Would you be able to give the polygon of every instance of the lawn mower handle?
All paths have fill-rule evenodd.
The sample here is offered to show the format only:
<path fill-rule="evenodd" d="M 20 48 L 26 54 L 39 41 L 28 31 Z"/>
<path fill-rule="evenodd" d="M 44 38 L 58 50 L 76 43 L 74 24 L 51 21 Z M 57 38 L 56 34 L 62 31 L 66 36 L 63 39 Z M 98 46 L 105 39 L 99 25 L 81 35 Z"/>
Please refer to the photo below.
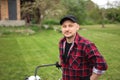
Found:
<path fill-rule="evenodd" d="M 57 66 L 55 67 L 60 68 L 60 64 L 59 66 L 58 62 L 54 63 L 56 64 L 46 64 L 38 66 L 37 66 L 35 70 L 35 74 L 34 74 L 36 77 L 38 69 L 41 67 L 45 67 L 52 66 Z"/>

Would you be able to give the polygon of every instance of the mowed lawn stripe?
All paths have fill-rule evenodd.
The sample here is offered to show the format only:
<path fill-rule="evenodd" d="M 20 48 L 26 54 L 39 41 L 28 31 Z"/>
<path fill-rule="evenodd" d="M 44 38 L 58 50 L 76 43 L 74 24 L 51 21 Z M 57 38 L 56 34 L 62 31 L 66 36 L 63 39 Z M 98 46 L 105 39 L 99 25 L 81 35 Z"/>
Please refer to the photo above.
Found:
<path fill-rule="evenodd" d="M 17 80 L 24 79 L 24 78 L 26 75 L 27 74 L 22 72 L 25 70 L 27 71 L 26 65 L 22 56 L 20 48 L 15 38 L 0 38 L 0 75 L 1 75 L 0 79 L 3 80 L 15 79 Z M 23 66 L 24 64 L 24 68 Z"/>
<path fill-rule="evenodd" d="M 58 38 L 58 33 L 54 32 L 49 31 L 51 32 L 50 33 L 46 31 L 45 31 L 41 32 L 41 33 L 34 36 L 25 37 L 21 37 L 19 38 L 18 36 L 17 40 L 21 48 L 22 53 L 28 69 L 29 71 L 28 70 L 29 74 L 27 75 L 32 75 L 34 72 L 35 67 L 42 64 L 47 64 L 56 63 L 54 62 L 58 61 L 58 41 L 59 43 Z M 52 77 L 51 76 L 52 76 L 53 73 L 54 75 L 57 72 L 55 66 L 54 68 L 50 69 L 52 68 L 48 69 L 50 68 L 46 68 L 47 71 L 43 71 L 46 69 L 40 70 L 39 76 L 40 75 L 41 75 L 46 79 L 47 78 L 49 77 L 46 77 L 46 74 L 50 75 L 50 76 L 51 80 L 54 78 Z M 55 78 L 60 76 L 54 76 Z M 52 70 L 52 73 L 51 75 L 51 73 L 48 72 L 51 72 Z M 42 74 L 41 73 L 42 71 Z"/>

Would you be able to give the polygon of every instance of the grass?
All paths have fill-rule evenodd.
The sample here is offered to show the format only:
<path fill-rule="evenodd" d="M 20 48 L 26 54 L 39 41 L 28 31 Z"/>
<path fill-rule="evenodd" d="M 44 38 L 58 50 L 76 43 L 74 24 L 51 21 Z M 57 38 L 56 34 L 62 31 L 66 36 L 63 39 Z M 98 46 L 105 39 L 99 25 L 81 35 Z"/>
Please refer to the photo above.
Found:
<path fill-rule="evenodd" d="M 92 41 L 95 42 L 95 43 L 99 49 L 99 50 L 101 53 L 105 58 L 108 64 L 108 69 L 106 73 L 101 77 L 101 80 L 118 80 L 120 79 L 119 74 L 120 76 L 120 68 L 119 70 L 120 66 L 119 62 L 120 58 L 119 54 L 120 52 L 120 48 L 119 44 L 120 38 L 120 25 L 106 25 L 106 27 L 105 28 L 101 28 L 99 25 L 95 25 L 95 27 L 94 25 L 91 29 L 90 26 L 86 26 L 84 27 L 84 26 L 82 27 L 87 29 L 86 31 L 79 32 L 83 35 L 88 38 Z"/>
<path fill-rule="evenodd" d="M 54 63 L 59 60 L 58 57 L 59 53 L 58 48 L 58 43 L 59 41 L 62 36 L 62 34 L 54 31 L 52 30 L 43 30 L 33 35 L 27 36 L 28 35 L 20 36 L 15 36 L 17 35 L 11 36 L 12 35 L 4 36 L 0 37 L 0 80 L 24 80 L 25 77 L 32 75 L 34 75 L 34 71 L 36 67 L 37 66 L 43 64 L 49 64 Z M 79 31 L 80 35 L 81 35 L 89 39 L 96 44 L 96 45 L 101 53 L 105 58 L 108 64 L 108 69 L 106 73 L 102 76 L 101 76 L 100 80 L 118 80 L 120 79 L 119 74 L 120 76 L 120 63 L 119 65 L 120 58 L 119 54 L 120 52 L 120 48 L 119 44 L 120 38 L 120 26 L 118 25 L 106 25 L 106 28 L 102 28 L 98 25 L 95 25 L 91 26 L 81 26 L 82 28 L 83 29 Z M 48 67 L 44 68 L 40 68 L 38 72 L 38 75 L 44 80 L 57 80 L 61 77 L 61 73 L 57 68 L 53 67 Z"/>

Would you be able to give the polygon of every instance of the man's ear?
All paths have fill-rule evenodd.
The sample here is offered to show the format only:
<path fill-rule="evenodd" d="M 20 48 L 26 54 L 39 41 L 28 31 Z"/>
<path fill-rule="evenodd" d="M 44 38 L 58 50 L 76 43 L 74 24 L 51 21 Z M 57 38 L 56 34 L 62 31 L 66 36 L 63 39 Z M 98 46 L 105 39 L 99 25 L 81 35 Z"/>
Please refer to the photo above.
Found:
<path fill-rule="evenodd" d="M 77 30 L 79 30 L 80 29 L 80 25 L 78 23 L 77 25 Z"/>

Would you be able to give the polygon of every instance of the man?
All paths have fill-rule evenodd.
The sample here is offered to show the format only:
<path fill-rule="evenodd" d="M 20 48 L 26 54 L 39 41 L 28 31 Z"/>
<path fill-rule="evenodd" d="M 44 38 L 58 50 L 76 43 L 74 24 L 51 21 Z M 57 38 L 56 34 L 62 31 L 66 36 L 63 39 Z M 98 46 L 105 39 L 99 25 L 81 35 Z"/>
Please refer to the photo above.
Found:
<path fill-rule="evenodd" d="M 77 32 L 78 31 L 80 27 L 78 23 L 77 22 L 77 18 L 72 15 L 68 15 L 64 17 L 63 17 L 60 22 L 61 25 L 62 33 L 64 36 L 64 38 L 60 40 L 59 45 L 60 57 L 60 61 L 59 65 L 60 64 L 62 68 L 62 80 L 98 80 L 99 76 L 103 74 L 107 69 L 107 65 L 103 57 L 100 53 L 95 45 L 95 44 L 84 38 L 80 36 Z"/>

